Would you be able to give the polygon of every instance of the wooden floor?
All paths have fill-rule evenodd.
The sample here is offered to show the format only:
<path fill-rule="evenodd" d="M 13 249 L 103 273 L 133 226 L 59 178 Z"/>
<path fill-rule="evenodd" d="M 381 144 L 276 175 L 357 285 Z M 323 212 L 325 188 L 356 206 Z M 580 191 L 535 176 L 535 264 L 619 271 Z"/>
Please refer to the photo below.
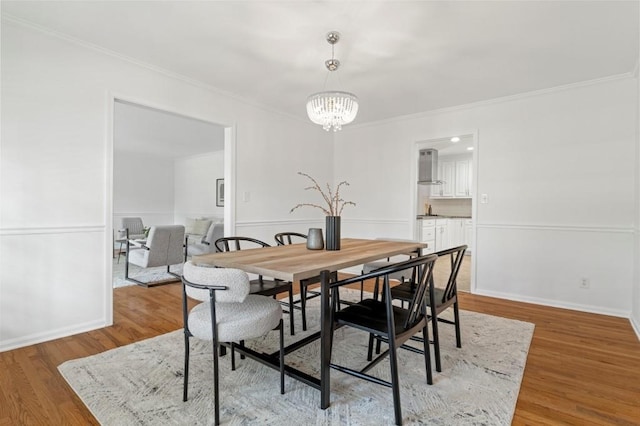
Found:
<path fill-rule="evenodd" d="M 461 308 L 534 323 L 536 327 L 527 362 L 513 423 L 517 425 L 568 424 L 581 425 L 640 425 L 640 343 L 627 320 L 465 294 L 461 294 Z M 179 283 L 147 289 L 136 286 L 119 288 L 114 291 L 114 326 L 16 350 L 0 353 L 0 425 L 88 425 L 98 423 L 58 373 L 57 366 L 67 360 L 83 357 L 175 330 L 182 326 Z M 445 344 L 442 351 L 455 350 L 454 344 L 449 349 Z"/>

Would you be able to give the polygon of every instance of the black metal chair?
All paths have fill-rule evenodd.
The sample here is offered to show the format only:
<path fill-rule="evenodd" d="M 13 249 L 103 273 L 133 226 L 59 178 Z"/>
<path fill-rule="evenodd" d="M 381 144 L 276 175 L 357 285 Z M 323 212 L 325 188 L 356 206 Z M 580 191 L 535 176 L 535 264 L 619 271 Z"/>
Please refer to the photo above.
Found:
<path fill-rule="evenodd" d="M 434 253 L 439 259 L 449 257 L 451 268 L 445 288 L 435 286 L 435 280 L 432 278 L 429 283 L 429 297 L 427 301 L 430 312 L 430 318 L 432 323 L 434 350 L 436 366 L 436 371 L 441 372 L 440 342 L 438 328 L 438 321 L 455 325 L 456 341 L 456 346 L 461 349 L 461 337 L 459 313 L 457 294 L 457 278 L 467 247 L 466 245 L 456 247 L 444 250 Z M 391 298 L 410 302 L 417 287 L 413 280 L 411 280 L 391 288 Z M 453 306 L 454 317 L 454 321 L 441 318 L 439 315 L 444 311 Z M 414 339 L 418 340 L 421 338 L 417 337 Z M 439 264 L 444 261 L 439 260 Z"/>
<path fill-rule="evenodd" d="M 258 278 L 250 281 L 250 294 L 256 294 L 276 298 L 276 295 L 287 292 L 289 301 L 288 303 L 290 322 L 290 334 L 295 335 L 293 308 L 294 304 L 293 297 L 292 283 L 276 279 L 266 279 L 260 274 Z M 225 252 L 253 248 L 270 247 L 270 245 L 262 241 L 247 237 L 233 236 L 235 237 L 223 237 L 215 241 L 215 246 L 218 252 Z M 288 304 L 282 303 L 286 306 Z"/>
<path fill-rule="evenodd" d="M 279 330 L 279 353 L 280 393 L 284 395 L 284 342 L 281 304 L 268 297 L 248 294 L 250 286 L 248 276 L 244 271 L 228 268 L 210 268 L 194 266 L 191 262 L 185 262 L 182 280 L 183 286 L 183 312 L 185 347 L 183 401 L 187 401 L 188 395 L 189 360 L 190 348 L 189 341 L 190 337 L 212 341 L 213 349 L 214 399 L 215 410 L 214 417 L 216 426 L 220 423 L 219 412 L 219 395 L 218 346 L 225 342 L 231 344 L 232 356 L 232 369 L 235 369 L 234 348 L 242 353 L 245 349 L 243 340 L 261 337 L 275 329 Z M 187 297 L 203 302 L 188 310 Z M 241 341 L 240 346 L 230 342 Z"/>
<path fill-rule="evenodd" d="M 424 356 L 428 384 L 433 384 L 430 355 L 428 344 L 428 320 L 426 309 L 428 294 L 428 284 L 432 279 L 433 266 L 437 258 L 434 254 L 415 258 L 365 274 L 338 281 L 329 285 L 333 291 L 341 286 L 369 279 L 382 280 L 383 300 L 365 299 L 335 312 L 336 299 L 332 297 L 332 325 L 331 338 L 333 346 L 333 329 L 342 326 L 350 326 L 369 333 L 369 343 L 368 364 L 362 369 L 358 370 L 332 363 L 331 367 L 349 375 L 392 388 L 396 424 L 402 424 L 399 381 L 398 374 L 397 349 L 401 347 L 410 348 Z M 407 309 L 392 304 L 391 289 L 389 284 L 391 275 L 409 269 L 415 269 L 418 278 L 415 283 L 415 290 Z M 369 370 L 389 355 L 391 374 L 391 382 L 366 374 Z M 388 341 L 388 349 L 371 361 L 374 339 Z M 419 331 L 423 333 L 423 351 L 403 344 Z"/>
<path fill-rule="evenodd" d="M 301 310 L 303 331 L 307 331 L 306 305 L 306 301 L 315 297 L 319 297 L 321 292 L 311 291 L 307 290 L 309 285 L 320 283 L 320 276 L 300 281 L 300 299 L 294 302 L 294 308 L 297 308 Z M 286 245 L 305 242 L 307 238 L 307 235 L 295 232 L 283 232 L 275 235 L 274 238 L 278 245 Z M 299 302 L 300 307 L 296 306 Z"/>

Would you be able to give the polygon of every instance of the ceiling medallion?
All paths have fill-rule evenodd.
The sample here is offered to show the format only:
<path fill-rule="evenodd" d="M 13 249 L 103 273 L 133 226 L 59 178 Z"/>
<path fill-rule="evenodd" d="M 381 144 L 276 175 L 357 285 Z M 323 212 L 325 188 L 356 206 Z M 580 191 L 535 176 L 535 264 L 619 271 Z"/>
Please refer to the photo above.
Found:
<path fill-rule="evenodd" d="M 335 133 L 335 131 L 341 130 L 343 124 L 351 123 L 356 117 L 358 110 L 358 98 L 352 93 L 341 91 L 324 91 L 310 95 L 307 99 L 307 111 L 309 118 L 313 123 L 322 125 L 324 130 L 328 131 L 332 129 Z M 327 33 L 326 40 L 332 47 L 332 58 L 324 62 L 329 72 L 337 71 L 340 65 L 340 61 L 334 58 L 334 46 L 340 39 L 340 34 L 335 31 Z"/>

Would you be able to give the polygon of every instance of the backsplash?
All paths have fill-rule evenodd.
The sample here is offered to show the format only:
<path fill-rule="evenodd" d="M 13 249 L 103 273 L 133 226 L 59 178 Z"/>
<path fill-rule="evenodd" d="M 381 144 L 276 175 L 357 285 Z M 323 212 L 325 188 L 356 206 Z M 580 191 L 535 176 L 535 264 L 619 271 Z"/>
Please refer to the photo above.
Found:
<path fill-rule="evenodd" d="M 424 198 L 418 209 L 418 214 L 425 214 L 424 207 L 425 203 L 431 204 L 432 214 L 437 215 L 460 216 L 471 217 L 472 213 L 472 199 L 434 199 Z"/>

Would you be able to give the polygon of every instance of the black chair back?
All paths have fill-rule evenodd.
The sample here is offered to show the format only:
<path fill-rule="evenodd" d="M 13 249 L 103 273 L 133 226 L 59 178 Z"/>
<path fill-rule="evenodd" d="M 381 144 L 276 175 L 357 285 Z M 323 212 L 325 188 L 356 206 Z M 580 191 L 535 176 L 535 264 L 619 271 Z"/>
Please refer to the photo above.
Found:
<path fill-rule="evenodd" d="M 293 244 L 294 242 L 293 238 L 299 238 L 305 240 L 309 237 L 305 234 L 294 232 L 283 232 L 281 233 L 277 233 L 274 238 L 278 245 L 284 245 Z"/>
<path fill-rule="evenodd" d="M 262 241 L 255 239 L 247 237 L 233 236 L 235 237 L 224 237 L 219 239 L 215 241 L 215 247 L 218 252 L 224 252 L 244 249 L 264 247 L 270 247 L 270 245 Z"/>
<path fill-rule="evenodd" d="M 450 256 L 451 270 L 447 283 L 442 296 L 441 300 L 435 301 L 438 305 L 446 303 L 456 297 L 457 293 L 457 287 L 456 282 L 459 271 L 464 258 L 464 256 L 467 246 L 465 245 L 460 246 L 440 251 L 435 254 L 439 257 Z M 432 281 L 430 285 L 433 285 Z"/>

